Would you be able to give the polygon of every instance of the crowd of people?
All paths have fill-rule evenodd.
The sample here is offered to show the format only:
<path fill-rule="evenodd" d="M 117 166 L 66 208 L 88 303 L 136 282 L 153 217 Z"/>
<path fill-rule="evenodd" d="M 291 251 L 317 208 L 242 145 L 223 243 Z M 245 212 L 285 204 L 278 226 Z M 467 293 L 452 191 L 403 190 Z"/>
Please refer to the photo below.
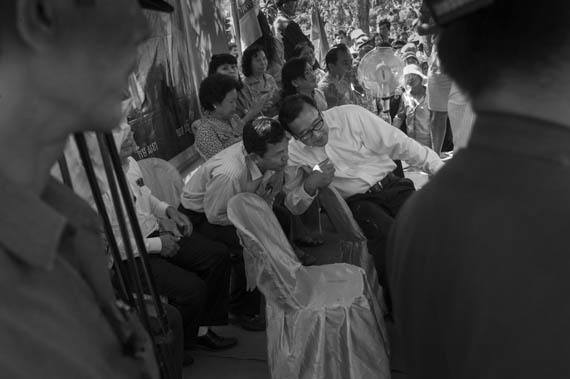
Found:
<path fill-rule="evenodd" d="M 94 196 L 79 193 L 89 205 L 49 175 L 72 133 L 113 131 L 121 162 L 135 210 L 155 287 L 163 298 L 172 334 L 172 356 L 162 357 L 174 377 L 182 375 L 182 366 L 193 363 L 192 349 L 224 350 L 248 341 L 221 335 L 214 329 L 233 320 L 246 330 L 262 332 L 272 320 L 266 318 L 263 294 L 248 290 L 243 248 L 228 214 L 228 202 L 239 193 L 253 193 L 267 201 L 286 235 L 296 230 L 292 243 L 300 265 L 314 265 L 316 260 L 302 248 L 323 244 L 308 233 L 300 217 L 315 203 L 320 191 L 330 187 L 340 194 L 365 236 L 386 301 L 386 319 L 397 327 L 404 371 L 410 378 L 566 377 L 570 372 L 566 357 L 569 347 L 566 325 L 570 312 L 564 301 L 568 287 L 565 219 L 570 212 L 564 200 L 570 189 L 564 173 L 570 160 L 564 59 L 570 38 L 566 25 L 570 7 L 566 2 L 547 0 L 530 7 L 504 0 L 471 8 L 439 29 L 431 25 L 425 3 L 409 2 L 390 9 L 377 20 L 377 34 L 368 37 L 360 30 L 339 30 L 324 62 L 316 61 L 314 47 L 295 22 L 295 0 L 278 0 L 279 13 L 271 26 L 263 12 L 258 15 L 263 37 L 236 55 L 232 44 L 227 51 L 214 53 L 198 93 L 203 116 L 192 124 L 196 149 L 204 162 L 184 185 L 175 205 L 158 199 L 147 184 L 139 163 L 130 156 L 138 149 L 126 119 L 130 107 L 121 107 L 137 48 L 150 34 L 140 7 L 167 12 L 173 9 L 162 0 L 86 2 L 0 1 L 0 152 L 4 163 L 0 169 L 0 200 L 5 213 L 0 222 L 1 295 L 5 305 L 0 312 L 0 372 L 3 377 L 157 378 L 159 374 L 151 337 L 116 298 L 116 276 L 110 279 L 132 244 L 140 273 L 145 272 L 136 243 L 122 239 L 121 225 L 108 184 L 100 189 L 121 254 L 117 262 L 105 256 Z M 357 64 L 376 49 L 387 49 L 403 66 L 398 88 L 378 99 L 359 79 Z M 420 193 L 404 174 L 402 162 L 434 176 Z M 444 165 L 442 150 L 450 126 L 457 155 Z M 484 41 L 480 28 L 501 39 Z M 528 43 L 536 43 L 536 54 L 527 55 Z M 519 38 L 522 25 L 530 29 L 526 39 Z M 543 82 L 553 83 L 553 90 L 543 91 Z"/>

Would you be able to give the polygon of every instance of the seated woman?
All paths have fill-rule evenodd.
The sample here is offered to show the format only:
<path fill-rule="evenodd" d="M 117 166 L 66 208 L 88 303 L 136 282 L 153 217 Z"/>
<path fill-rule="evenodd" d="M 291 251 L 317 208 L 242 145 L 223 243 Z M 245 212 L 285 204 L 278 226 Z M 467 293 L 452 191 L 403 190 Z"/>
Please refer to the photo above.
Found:
<path fill-rule="evenodd" d="M 236 107 L 238 82 L 228 76 L 219 74 L 215 74 L 203 80 L 200 86 L 199 93 L 199 100 L 205 112 L 203 117 L 192 124 L 192 129 L 195 136 L 195 146 L 199 154 L 206 160 L 210 158 L 219 152 L 237 142 L 241 141 L 244 123 L 236 114 Z"/>
<path fill-rule="evenodd" d="M 284 66 L 282 72 L 282 78 L 283 88 L 281 96 L 283 99 L 288 96 L 296 94 L 302 94 L 313 98 L 317 104 L 317 108 L 321 111 L 325 111 L 328 107 L 324 93 L 321 90 L 317 89 L 317 84 L 314 72 L 309 62 L 304 58 L 291 58 Z"/>
<path fill-rule="evenodd" d="M 256 100 L 262 99 L 266 102 L 262 110 L 262 115 L 270 117 L 277 116 L 278 110 L 275 105 L 279 98 L 279 89 L 273 77 L 266 73 L 268 64 L 263 48 L 258 45 L 252 45 L 245 50 L 242 59 L 242 68 L 245 79 L 243 80 L 244 88 L 240 91 L 238 99 L 238 111 L 246 114 Z"/>
<path fill-rule="evenodd" d="M 308 61 L 311 67 L 314 72 L 316 79 L 317 84 L 326 74 L 321 68 L 319 62 L 317 62 L 315 55 L 314 46 L 310 42 L 306 41 L 300 43 L 296 45 L 293 52 L 295 57 L 299 57 L 304 58 Z"/>
<path fill-rule="evenodd" d="M 223 53 L 213 55 L 209 65 L 208 76 L 211 76 L 215 74 L 222 74 L 230 77 L 238 82 L 237 90 L 238 94 L 238 99 L 240 93 L 244 87 L 237 63 L 237 58 L 230 54 Z M 251 103 L 248 109 L 237 109 L 237 115 L 242 118 L 244 124 L 252 120 L 256 117 L 260 115 L 265 105 L 269 99 L 267 98 L 262 98 L 258 99 L 254 99 Z"/>

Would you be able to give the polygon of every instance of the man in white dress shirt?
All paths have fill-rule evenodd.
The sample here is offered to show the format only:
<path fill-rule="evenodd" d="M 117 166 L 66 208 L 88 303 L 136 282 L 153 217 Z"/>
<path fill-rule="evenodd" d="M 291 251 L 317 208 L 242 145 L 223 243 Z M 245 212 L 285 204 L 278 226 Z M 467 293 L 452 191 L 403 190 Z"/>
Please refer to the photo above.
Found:
<path fill-rule="evenodd" d="M 294 95 L 284 100 L 279 117 L 282 126 L 295 137 L 289 142 L 289 164 L 286 175 L 299 178 L 299 172 L 312 173 L 306 179 L 288 182 L 284 190 L 287 194 L 286 203 L 289 209 L 300 211 L 306 210 L 319 189 L 329 185 L 336 189 L 346 200 L 369 242 L 369 251 L 373 254 L 381 285 L 385 285 L 385 251 L 387 237 L 394 219 L 403 203 L 415 190 L 413 183 L 408 179 L 398 177 L 391 172 L 397 167 L 393 160 L 400 159 L 433 175 L 443 164 L 438 155 L 432 150 L 420 144 L 364 108 L 353 105 L 346 105 L 333 108 L 321 113 L 316 107 L 313 99 L 302 95 Z M 299 191 L 310 196 L 298 196 Z"/>

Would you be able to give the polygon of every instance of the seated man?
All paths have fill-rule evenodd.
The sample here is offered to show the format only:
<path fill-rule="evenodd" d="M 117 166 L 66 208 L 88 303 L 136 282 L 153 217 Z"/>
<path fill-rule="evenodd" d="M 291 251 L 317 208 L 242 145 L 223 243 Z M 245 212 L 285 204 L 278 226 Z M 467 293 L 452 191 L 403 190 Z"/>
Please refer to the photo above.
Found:
<path fill-rule="evenodd" d="M 289 161 L 288 174 L 296 177 L 308 167 L 323 171 L 323 175 L 331 177 L 332 185 L 346 200 L 369 242 L 370 253 L 374 255 L 376 267 L 381 285 L 385 286 L 385 252 L 387 236 L 394 219 L 403 203 L 415 190 L 413 183 L 409 179 L 399 178 L 391 172 L 397 167 L 393 160 L 400 159 L 412 165 L 419 166 L 432 175 L 444 164 L 434 151 L 421 145 L 364 108 L 352 105 L 340 106 L 321 113 L 316 107 L 313 98 L 301 95 L 293 95 L 283 101 L 279 117 L 282 126 L 294 136 L 289 145 Z M 295 180 L 286 186 L 286 204 L 289 209 L 304 212 L 310 205 L 310 196 L 316 196 L 318 189 L 329 183 L 316 186 L 312 180 Z M 309 197 L 298 196 L 300 184 Z M 329 165 L 335 167 L 331 171 Z"/>
<path fill-rule="evenodd" d="M 195 346 L 213 350 L 219 350 L 229 348 L 237 344 L 237 339 L 220 337 L 206 326 L 227 325 L 230 265 L 228 250 L 223 244 L 212 242 L 191 229 L 192 225 L 186 217 L 174 208 L 154 197 L 149 188 L 145 185 L 139 165 L 131 156 L 137 149 L 132 132 L 128 129 L 119 153 L 127 179 L 130 186 L 140 227 L 145 240 L 145 246 L 148 253 L 151 270 L 160 294 L 167 297 L 182 315 L 184 330 L 184 344 L 185 350 Z M 183 233 L 160 232 L 157 218 L 165 217 L 173 220 Z M 122 256 L 126 259 L 118 221 L 114 212 L 110 212 L 111 221 Z M 108 209 L 113 210 L 111 195 L 107 191 L 103 196 Z M 133 240 L 130 245 L 136 250 L 136 245 Z"/>
<path fill-rule="evenodd" d="M 227 214 L 227 203 L 234 195 L 244 192 L 256 193 L 272 204 L 277 194 L 282 191 L 284 180 L 284 170 L 288 159 L 288 143 L 285 132 L 278 122 L 269 118 L 260 118 L 246 125 L 243 132 L 243 142 L 237 143 L 224 150 L 204 163 L 185 186 L 182 196 L 180 210 L 188 215 L 197 230 L 213 240 L 222 242 L 232 250 L 235 264 L 235 278 L 232 282 L 232 301 L 231 312 L 235 314 L 244 328 L 254 330 L 264 330 L 263 315 L 259 315 L 260 303 L 259 291 L 247 292 L 242 249 L 234 227 L 229 220 Z M 277 215 L 282 226 L 288 222 L 289 215 L 283 215 L 280 211 Z M 305 194 L 310 202 L 313 198 Z"/>

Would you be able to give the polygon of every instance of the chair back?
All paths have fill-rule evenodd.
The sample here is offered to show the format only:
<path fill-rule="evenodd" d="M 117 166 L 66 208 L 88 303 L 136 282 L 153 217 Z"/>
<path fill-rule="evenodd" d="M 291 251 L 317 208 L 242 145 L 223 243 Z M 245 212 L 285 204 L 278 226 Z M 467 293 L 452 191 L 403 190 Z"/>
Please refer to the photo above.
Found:
<path fill-rule="evenodd" d="M 319 190 L 318 200 L 321 206 L 326 212 L 332 225 L 341 237 L 341 261 L 358 266 L 364 269 L 373 293 L 383 309 L 387 309 L 385 303 L 383 291 L 378 281 L 378 275 L 376 271 L 373 257 L 369 253 L 367 240 L 353 216 L 351 211 L 347 204 L 340 194 L 333 188 L 328 187 Z"/>
<path fill-rule="evenodd" d="M 176 208 L 180 203 L 180 198 L 183 188 L 183 182 L 180 174 L 174 166 L 167 161 L 157 158 L 149 158 L 138 161 L 145 183 L 151 190 L 154 196 L 163 201 Z"/>
<path fill-rule="evenodd" d="M 317 198 L 321 207 L 324 209 L 329 217 L 331 223 L 344 241 L 366 241 L 366 238 L 352 215 L 352 213 L 348 206 L 338 191 L 329 187 L 319 189 L 319 194 Z"/>
<path fill-rule="evenodd" d="M 271 208 L 263 199 L 253 193 L 241 193 L 233 197 L 228 204 L 228 217 L 236 228 L 244 250 L 244 258 L 249 289 L 254 285 L 265 295 L 268 302 L 276 302 L 282 306 L 298 307 L 299 303 L 295 299 L 296 277 L 297 271 L 302 267 Z"/>

